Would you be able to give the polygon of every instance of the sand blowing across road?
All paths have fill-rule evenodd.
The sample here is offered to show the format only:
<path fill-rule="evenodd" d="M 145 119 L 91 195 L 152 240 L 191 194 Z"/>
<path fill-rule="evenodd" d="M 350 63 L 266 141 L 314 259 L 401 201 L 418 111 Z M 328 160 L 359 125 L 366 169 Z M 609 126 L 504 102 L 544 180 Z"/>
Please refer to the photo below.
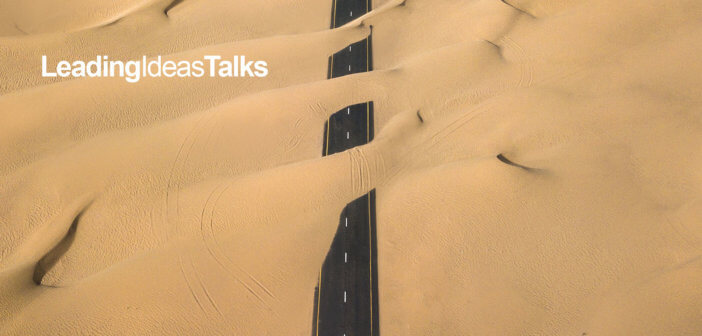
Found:
<path fill-rule="evenodd" d="M 331 0 L 48 1 L 0 0 L 0 334 L 5 335 L 174 335 L 310 335 L 313 312 L 313 289 L 344 205 L 375 187 L 377 191 L 378 278 L 381 335 L 702 335 L 702 171 L 702 4 L 697 0 L 465 0 L 375 1 L 372 12 L 338 29 L 328 30 Z M 90 60 L 101 54 L 124 60 L 146 57 L 187 60 L 213 54 L 240 55 L 269 62 L 266 78 L 144 78 L 134 85 L 121 78 L 42 78 L 41 59 Z M 370 144 L 321 158 L 323 127 L 328 116 L 346 106 L 374 100 L 376 137 Z M 369 35 L 372 25 L 374 71 L 326 80 L 329 55 Z"/>

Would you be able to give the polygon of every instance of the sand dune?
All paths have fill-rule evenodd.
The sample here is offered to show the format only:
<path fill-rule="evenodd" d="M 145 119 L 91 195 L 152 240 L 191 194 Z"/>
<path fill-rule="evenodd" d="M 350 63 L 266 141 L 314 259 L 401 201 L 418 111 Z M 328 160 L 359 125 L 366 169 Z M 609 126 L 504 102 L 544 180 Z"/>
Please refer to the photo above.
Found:
<path fill-rule="evenodd" d="M 450 0 L 378 1 L 371 13 L 338 29 L 328 30 L 331 1 L 70 1 L 65 3 L 0 1 L 0 332 L 7 335 L 146 334 L 309 335 L 312 316 L 312 293 L 343 205 L 371 189 L 377 189 L 380 332 L 389 335 L 697 335 L 702 333 L 702 171 L 701 64 L 695 56 L 702 52 L 702 6 L 696 1 Z M 270 62 L 268 78 L 145 79 L 133 85 L 120 78 L 50 79 L 40 77 L 40 55 L 52 58 L 89 59 L 104 53 L 117 60 L 162 55 L 169 59 L 194 59 L 206 54 L 242 54 Z M 374 100 L 378 134 L 371 144 L 321 158 L 322 129 L 327 117 L 344 106 Z M 328 55 L 367 36 L 372 28 L 375 71 L 325 81 Z"/>

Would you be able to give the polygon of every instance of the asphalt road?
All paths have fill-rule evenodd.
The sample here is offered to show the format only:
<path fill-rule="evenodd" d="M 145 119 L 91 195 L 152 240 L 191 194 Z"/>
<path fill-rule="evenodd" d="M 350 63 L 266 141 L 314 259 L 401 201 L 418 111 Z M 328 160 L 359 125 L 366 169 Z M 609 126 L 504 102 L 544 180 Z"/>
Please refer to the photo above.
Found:
<path fill-rule="evenodd" d="M 326 258 L 322 266 L 314 297 L 313 336 L 332 336 L 379 335 L 379 324 L 377 274 L 377 258 L 375 208 L 375 190 L 367 194 L 347 205 L 341 213 L 338 228 Z M 371 142 L 374 134 L 373 115 L 373 102 L 366 102 L 346 107 L 332 115 L 324 125 L 323 155 L 329 155 Z M 329 58 L 328 79 L 372 70 L 372 58 L 371 37 L 345 47 Z M 331 28 L 336 28 L 368 12 L 371 5 L 370 0 L 333 0 Z"/>

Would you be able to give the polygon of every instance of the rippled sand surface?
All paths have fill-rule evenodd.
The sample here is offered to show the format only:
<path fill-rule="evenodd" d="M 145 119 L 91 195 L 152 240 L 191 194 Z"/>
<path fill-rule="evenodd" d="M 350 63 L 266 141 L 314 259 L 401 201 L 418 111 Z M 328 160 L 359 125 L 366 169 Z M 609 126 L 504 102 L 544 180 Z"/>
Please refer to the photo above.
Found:
<path fill-rule="evenodd" d="M 702 183 L 702 4 L 696 0 L 470 0 L 391 0 L 374 3 L 374 11 L 340 29 L 328 30 L 331 0 L 35 1 L 0 0 L 0 333 L 4 335 L 149 334 L 310 335 L 315 281 L 344 205 L 374 187 L 377 192 L 380 329 L 386 335 L 702 335 Z M 186 61 L 210 54 L 242 54 L 269 62 L 268 78 L 185 79 L 149 78 L 132 85 L 119 78 L 63 79 L 41 78 L 41 54 L 53 59 L 94 59 L 98 54 L 126 60 L 146 55 Z M 377 136 L 371 144 L 321 158 L 323 124 L 328 116 L 347 105 L 374 100 Z M 369 35 L 372 26 L 375 71 L 326 80 L 328 55 Z"/>

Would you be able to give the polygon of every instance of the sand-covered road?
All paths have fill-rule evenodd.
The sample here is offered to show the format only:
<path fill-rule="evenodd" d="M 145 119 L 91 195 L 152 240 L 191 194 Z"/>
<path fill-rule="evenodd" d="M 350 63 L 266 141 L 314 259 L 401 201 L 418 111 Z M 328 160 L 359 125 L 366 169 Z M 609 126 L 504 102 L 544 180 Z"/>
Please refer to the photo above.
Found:
<path fill-rule="evenodd" d="M 0 1 L 0 333 L 10 335 L 142 334 L 310 335 L 313 303 L 310 297 L 344 205 L 376 187 L 381 334 L 390 335 L 702 335 L 702 107 L 701 100 L 702 4 L 696 0 L 477 0 L 465 1 L 435 0 L 379 1 L 370 13 L 338 29 L 329 30 L 330 0 L 205 1 L 201 0 L 166 1 Z M 100 53 L 124 60 L 144 55 L 187 60 L 207 54 L 242 54 L 269 62 L 267 78 L 146 78 L 133 85 L 120 78 L 64 79 L 40 77 L 41 54 L 54 59 L 92 59 Z M 374 100 L 376 137 L 369 145 L 321 158 L 322 128 L 329 115 L 345 106 Z M 326 80 L 328 56 L 367 35 L 373 25 L 374 71 Z M 33 271 L 40 260 L 44 271 Z"/>

